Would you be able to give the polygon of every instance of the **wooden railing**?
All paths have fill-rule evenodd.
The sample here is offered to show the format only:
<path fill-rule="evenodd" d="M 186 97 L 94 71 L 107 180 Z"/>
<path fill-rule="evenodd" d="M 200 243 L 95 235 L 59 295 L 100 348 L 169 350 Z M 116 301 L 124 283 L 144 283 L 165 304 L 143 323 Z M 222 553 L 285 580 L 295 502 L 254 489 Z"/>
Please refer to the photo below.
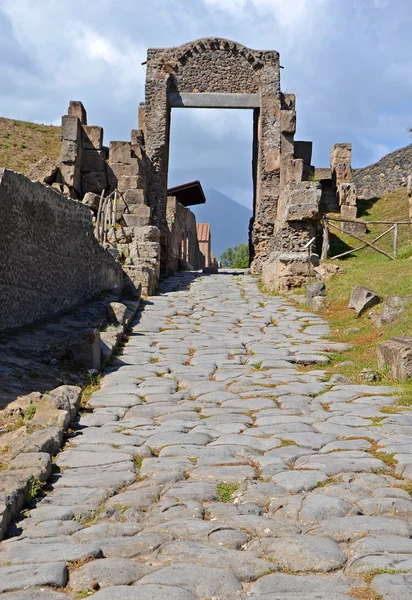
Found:
<path fill-rule="evenodd" d="M 321 259 L 324 260 L 328 258 L 332 260 L 337 259 L 369 247 L 375 251 L 384 255 L 391 260 L 395 260 L 398 256 L 398 248 L 399 226 L 407 225 L 411 228 L 412 221 L 400 221 L 396 222 L 386 221 L 356 221 L 330 217 L 325 215 L 322 220 L 323 228 L 323 241 Z M 333 256 L 329 256 L 330 244 L 330 228 L 335 229 L 342 233 L 351 237 L 362 243 L 362 245 Z M 343 229 L 333 223 L 344 223 L 369 226 L 372 225 L 390 225 L 390 227 L 371 241 L 364 239 L 357 234 Z M 376 246 L 376 242 L 393 231 L 393 255 Z"/>
<path fill-rule="evenodd" d="M 108 244 L 107 237 L 108 230 L 112 227 L 114 227 L 118 219 L 118 199 L 122 198 L 128 212 L 130 212 L 128 206 L 122 193 L 116 189 L 106 197 L 104 197 L 105 190 L 102 191 L 100 198 L 98 211 L 96 219 L 94 232 L 97 239 L 105 248 Z"/>

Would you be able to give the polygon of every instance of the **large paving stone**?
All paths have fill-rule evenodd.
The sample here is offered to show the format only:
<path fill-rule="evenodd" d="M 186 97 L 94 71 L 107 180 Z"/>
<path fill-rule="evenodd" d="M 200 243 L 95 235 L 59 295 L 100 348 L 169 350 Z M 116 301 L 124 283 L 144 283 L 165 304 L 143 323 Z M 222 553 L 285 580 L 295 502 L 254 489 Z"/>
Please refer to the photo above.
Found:
<path fill-rule="evenodd" d="M 405 522 L 399 519 L 386 517 L 366 516 L 356 515 L 324 520 L 316 527 L 311 532 L 311 533 L 333 539 L 337 542 L 347 542 L 356 540 L 369 535 L 382 536 L 389 536 L 394 535 L 409 538 L 411 534 L 411 527 Z"/>
<path fill-rule="evenodd" d="M 213 568 L 200 566 L 192 563 L 193 564 L 179 564 L 164 568 L 142 578 L 139 583 L 141 586 L 147 583 L 169 585 L 182 587 L 195 595 L 199 600 L 217 596 L 225 598 L 229 594 L 242 589 L 242 585 L 237 577 L 230 569 L 224 568 Z"/>
<path fill-rule="evenodd" d="M 371 589 L 381 596 L 382 600 L 412 600 L 412 578 L 410 575 L 400 574 L 381 574 L 374 578 L 371 583 Z"/>
<path fill-rule="evenodd" d="M 321 598 L 321 600 L 334 600 L 340 595 L 342 599 L 348 597 L 345 595 L 353 586 L 353 582 L 349 579 L 341 575 L 329 575 L 328 577 L 319 575 L 307 575 L 299 576 L 280 573 L 275 573 L 264 576 L 252 585 L 251 590 L 251 597 L 254 598 L 258 596 L 270 600 L 278 598 L 282 600 L 295 600 L 295 595 L 298 600 Z"/>
<path fill-rule="evenodd" d="M 188 591 L 182 588 L 153 584 L 141 585 L 137 587 L 121 586 L 114 586 L 101 590 L 92 596 L 97 600 L 181 600 L 196 600 L 196 597 Z"/>
<path fill-rule="evenodd" d="M 196 563 L 200 565 L 215 568 L 221 568 L 222 565 L 234 572 L 240 581 L 254 581 L 265 573 L 276 569 L 276 566 L 271 562 L 261 559 L 249 552 L 242 552 L 205 543 L 184 541 L 175 541 L 164 545 L 157 553 L 154 564 L 160 565 L 174 563 L 190 563 L 194 556 L 196 557 Z"/>
<path fill-rule="evenodd" d="M 288 471 L 276 474 L 271 479 L 272 482 L 286 489 L 288 492 L 297 493 L 304 491 L 309 491 L 315 488 L 319 484 L 326 482 L 328 480 L 328 476 L 324 472 L 317 470 L 310 471 L 298 470 Z"/>
<path fill-rule="evenodd" d="M 47 543 L 37 543 L 31 540 L 13 541 L 13 543 L 3 543 L 0 553 L 0 565 L 15 565 L 56 562 L 61 561 L 68 561 L 85 560 L 91 558 L 99 558 L 103 555 L 100 546 L 96 543 L 71 543 L 70 538 L 66 541 L 51 541 Z M 59 538 L 54 538 L 54 540 L 59 540 Z"/>
<path fill-rule="evenodd" d="M 41 586 L 64 587 L 67 582 L 67 568 L 65 563 L 55 563 L 11 566 L 0 567 L 0 593 L 23 589 L 28 587 Z"/>
<path fill-rule="evenodd" d="M 101 588 L 116 586 L 130 585 L 152 571 L 152 567 L 137 562 L 133 560 L 120 558 L 106 558 L 90 562 L 72 571 L 71 570 L 69 584 L 71 589 L 78 591 L 86 590 L 96 587 L 96 583 Z"/>
<path fill-rule="evenodd" d="M 264 548 L 264 556 L 272 560 L 283 570 L 290 570 L 296 572 L 329 572 L 342 568 L 348 558 L 340 549 L 338 545 L 332 540 L 309 535 L 294 535 L 273 539 L 268 539 L 265 543 L 261 541 Z"/>

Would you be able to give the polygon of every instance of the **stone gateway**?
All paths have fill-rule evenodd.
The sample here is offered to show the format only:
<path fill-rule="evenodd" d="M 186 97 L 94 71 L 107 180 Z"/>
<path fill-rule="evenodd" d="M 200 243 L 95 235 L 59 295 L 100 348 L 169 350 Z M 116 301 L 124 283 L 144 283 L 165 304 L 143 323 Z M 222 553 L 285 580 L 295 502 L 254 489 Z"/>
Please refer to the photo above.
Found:
<path fill-rule="evenodd" d="M 310 173 L 311 143 L 301 141 L 295 154 L 294 138 L 296 127 L 295 96 L 291 94 L 283 94 L 280 90 L 280 72 L 279 53 L 272 50 L 267 51 L 253 50 L 232 41 L 216 38 L 204 38 L 176 48 L 148 50 L 145 101 L 139 108 L 139 127 L 143 132 L 148 160 L 147 197 L 153 212 L 155 223 L 161 231 L 162 266 L 165 270 L 167 251 L 167 233 L 166 200 L 171 115 L 172 108 L 229 108 L 250 109 L 254 111 L 254 133 L 252 161 L 254 191 L 253 206 L 253 216 L 250 229 L 250 245 L 252 253 L 252 269 L 256 272 L 261 271 L 263 263 L 272 251 L 285 245 L 276 242 L 275 222 L 278 218 L 278 202 L 281 190 L 290 182 L 299 182 L 307 179 Z M 302 221 L 300 216 L 294 216 L 294 222 Z M 287 251 L 296 251 L 292 246 Z"/>

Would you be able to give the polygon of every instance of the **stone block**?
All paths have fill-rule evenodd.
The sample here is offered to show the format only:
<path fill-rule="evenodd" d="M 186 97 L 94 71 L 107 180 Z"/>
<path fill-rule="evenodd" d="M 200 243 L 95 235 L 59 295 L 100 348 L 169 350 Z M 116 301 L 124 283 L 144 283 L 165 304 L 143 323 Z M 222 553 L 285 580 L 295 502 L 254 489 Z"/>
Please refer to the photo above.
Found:
<path fill-rule="evenodd" d="M 82 148 L 89 150 L 101 150 L 103 142 L 103 128 L 98 126 L 91 126 L 83 125 L 81 138 Z"/>
<path fill-rule="evenodd" d="M 333 146 L 331 152 L 331 161 L 330 159 L 331 168 L 334 169 L 338 163 L 346 163 L 350 165 L 351 163 L 352 143 L 338 143 Z"/>
<path fill-rule="evenodd" d="M 52 465 L 50 455 L 45 452 L 29 452 L 20 454 L 11 461 L 8 466 L 8 471 L 22 470 L 26 470 L 30 472 L 32 476 L 41 481 L 44 482 L 50 477 L 52 470 Z"/>
<path fill-rule="evenodd" d="M 353 220 L 357 218 L 357 208 L 356 206 L 342 205 L 341 208 L 341 216 L 344 220 L 345 219 Z"/>
<path fill-rule="evenodd" d="M 310 309 L 314 311 L 317 311 L 324 310 L 326 307 L 325 297 L 323 296 L 314 296 L 309 302 Z"/>
<path fill-rule="evenodd" d="M 62 117 L 62 123 L 61 134 L 62 140 L 68 140 L 76 142 L 80 140 L 81 130 L 80 120 L 76 117 L 66 115 Z"/>
<path fill-rule="evenodd" d="M 139 158 L 131 158 L 130 163 L 130 175 L 135 176 L 139 176 L 143 178 L 145 181 L 145 171 L 143 163 Z"/>
<path fill-rule="evenodd" d="M 317 274 L 323 281 L 327 281 L 336 274 L 343 273 L 343 269 L 339 266 L 335 264 L 327 263 L 322 263 L 314 269 Z"/>
<path fill-rule="evenodd" d="M 131 146 L 130 142 L 118 141 L 111 141 L 109 147 L 109 164 L 111 165 L 117 163 L 126 164 L 130 164 L 131 154 Z"/>
<path fill-rule="evenodd" d="M 211 265 L 203 268 L 202 271 L 205 274 L 218 274 L 218 267 L 215 265 Z"/>
<path fill-rule="evenodd" d="M 275 252 L 270 255 L 267 261 L 263 264 L 262 271 L 262 281 L 264 285 L 269 291 L 286 292 L 293 288 L 307 284 L 309 274 L 308 267 L 307 256 L 305 252 L 287 253 L 279 253 Z"/>
<path fill-rule="evenodd" d="M 75 337 L 69 344 L 67 349 L 67 353 L 72 361 L 87 369 L 100 369 L 100 337 L 98 329 L 87 329 L 80 332 Z"/>
<path fill-rule="evenodd" d="M 396 320 L 397 317 L 404 312 L 406 304 L 411 300 L 397 296 L 390 296 L 385 299 L 383 308 L 382 312 L 373 319 L 374 325 L 379 328 L 383 325 L 390 323 Z"/>
<path fill-rule="evenodd" d="M 54 181 L 58 172 L 58 165 L 53 161 L 46 156 L 45 156 L 32 166 L 27 176 L 33 181 L 39 181 L 42 183 L 51 185 Z"/>
<path fill-rule="evenodd" d="M 81 182 L 82 182 L 80 170 L 74 163 L 60 163 L 60 171 L 64 184 L 69 187 L 71 194 L 73 187 L 76 192 L 80 193 L 82 187 Z"/>
<path fill-rule="evenodd" d="M 289 183 L 300 182 L 304 180 L 305 165 L 302 159 L 296 159 L 291 157 L 285 162 L 286 172 L 286 182 L 284 183 Z"/>
<path fill-rule="evenodd" d="M 137 289 L 140 284 L 141 294 L 144 296 L 152 295 L 155 290 L 157 286 L 158 280 L 154 269 L 145 265 L 129 265 L 123 267 L 126 274 L 135 286 Z"/>
<path fill-rule="evenodd" d="M 347 163 L 337 163 L 332 171 L 332 184 L 334 188 L 338 189 L 341 183 L 352 183 L 353 179 L 351 166 Z"/>
<path fill-rule="evenodd" d="M 144 146 L 144 137 L 143 130 L 139 128 L 140 129 L 132 129 L 131 132 L 131 145 L 134 146 Z"/>
<path fill-rule="evenodd" d="M 131 236 L 136 240 L 140 242 L 144 242 L 148 241 L 153 242 L 159 242 L 160 238 L 160 231 L 157 227 L 149 225 L 131 229 Z M 126 230 L 129 231 L 129 229 Z"/>
<path fill-rule="evenodd" d="M 386 341 L 377 343 L 377 348 L 378 364 L 380 368 L 388 368 L 392 377 L 395 379 L 403 382 L 412 377 L 412 337 L 402 336 L 398 336 Z"/>
<path fill-rule="evenodd" d="M 294 109 L 290 110 L 281 110 L 281 133 L 289 133 L 294 134 L 296 131 L 296 113 Z"/>
<path fill-rule="evenodd" d="M 310 165 L 312 157 L 312 142 L 308 141 L 294 141 L 294 157 L 297 159 L 302 159 L 306 165 Z"/>
<path fill-rule="evenodd" d="M 128 309 L 125 305 L 119 302 L 111 302 L 108 306 L 106 312 L 106 316 L 109 322 L 112 323 L 123 325 L 125 324 Z"/>
<path fill-rule="evenodd" d="M 286 218 L 287 221 L 317 221 L 319 217 L 319 202 L 310 203 L 308 201 L 307 203 L 295 204 L 291 204 L 287 207 Z"/>
<path fill-rule="evenodd" d="M 315 297 L 322 296 L 326 296 L 326 288 L 324 282 L 316 282 L 309 284 L 306 289 L 306 296 L 308 301 Z"/>
<path fill-rule="evenodd" d="M 127 205 L 130 209 L 134 211 L 134 206 L 145 205 L 146 201 L 146 197 L 145 190 L 141 189 L 127 189 L 124 194 L 124 199 Z"/>
<path fill-rule="evenodd" d="M 160 259 L 160 244 L 157 242 L 134 242 L 130 246 L 130 257 L 137 257 L 141 259 L 153 259 L 157 260 Z"/>
<path fill-rule="evenodd" d="M 349 234 L 353 234 L 358 236 L 366 232 L 366 225 L 361 221 L 354 221 L 350 222 L 343 222 L 340 227 L 343 232 Z M 345 210 L 343 210 L 342 217 L 346 218 L 350 218 L 350 216 L 343 217 L 347 214 L 347 209 L 352 209 L 352 207 L 345 207 Z M 348 211 L 352 214 L 356 213 Z"/>
<path fill-rule="evenodd" d="M 140 176 L 129 176 L 123 175 L 118 180 L 118 190 L 124 192 L 130 189 L 144 189 L 144 179 Z"/>
<path fill-rule="evenodd" d="M 100 154 L 100 151 L 92 149 L 93 150 L 87 150 L 83 149 L 81 156 L 81 166 L 82 172 L 88 173 L 89 172 L 106 172 L 107 168 L 106 163 L 102 158 Z"/>
<path fill-rule="evenodd" d="M 123 213 L 123 218 L 126 227 L 142 227 L 150 225 L 151 215 L 151 211 L 149 206 L 142 205 L 135 208 L 132 214 Z"/>
<path fill-rule="evenodd" d="M 86 192 L 83 198 L 83 203 L 88 206 L 91 210 L 96 211 L 98 211 L 100 200 L 100 195 L 93 192 Z"/>
<path fill-rule="evenodd" d="M 99 194 L 104 190 L 108 189 L 108 181 L 106 172 L 92 172 L 88 173 L 81 173 L 81 185 L 82 193 L 93 192 Z"/>
<path fill-rule="evenodd" d="M 340 205 L 355 206 L 356 208 L 357 199 L 356 192 L 356 188 L 355 184 L 351 183 L 340 183 L 338 189 L 338 196 Z"/>
<path fill-rule="evenodd" d="M 87 125 L 87 114 L 82 102 L 78 101 L 70 101 L 68 112 L 68 116 L 78 118 L 81 124 L 83 125 Z"/>
<path fill-rule="evenodd" d="M 80 152 L 79 145 L 77 141 L 68 140 L 64 139 L 62 142 L 60 161 L 64 163 L 74 163 L 78 157 Z"/>
<path fill-rule="evenodd" d="M 72 423 L 73 422 L 80 408 L 80 404 L 82 395 L 82 389 L 77 386 L 63 385 L 49 392 L 48 396 L 52 401 L 55 407 L 61 410 L 66 410 L 69 412 Z"/>
<path fill-rule="evenodd" d="M 380 303 L 382 299 L 377 293 L 363 286 L 355 286 L 352 291 L 351 298 L 349 303 L 348 308 L 356 310 L 357 316 L 360 316 L 364 311 L 373 306 Z"/>

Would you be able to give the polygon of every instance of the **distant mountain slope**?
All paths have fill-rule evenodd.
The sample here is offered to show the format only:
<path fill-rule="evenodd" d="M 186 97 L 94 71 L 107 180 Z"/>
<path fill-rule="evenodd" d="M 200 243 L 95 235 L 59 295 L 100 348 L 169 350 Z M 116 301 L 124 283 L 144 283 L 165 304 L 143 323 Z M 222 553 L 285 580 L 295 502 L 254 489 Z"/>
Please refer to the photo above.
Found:
<path fill-rule="evenodd" d="M 211 224 L 212 250 L 218 259 L 223 251 L 230 246 L 248 242 L 248 233 L 249 221 L 252 216 L 252 211 L 236 202 L 224 194 L 215 189 L 205 189 L 206 200 L 206 204 L 190 207 L 196 217 L 197 222 L 206 222 Z"/>
<path fill-rule="evenodd" d="M 358 196 L 367 198 L 379 197 L 384 194 L 407 185 L 407 176 L 412 173 L 412 143 L 385 156 L 377 162 L 369 166 L 359 169 L 353 169 L 353 180 L 357 187 Z"/>
<path fill-rule="evenodd" d="M 8 168 L 23 173 L 27 173 L 32 165 L 46 155 L 55 161 L 60 156 L 61 148 L 61 127 L 55 126 L 45 125 L 0 117 L 0 168 Z"/>

